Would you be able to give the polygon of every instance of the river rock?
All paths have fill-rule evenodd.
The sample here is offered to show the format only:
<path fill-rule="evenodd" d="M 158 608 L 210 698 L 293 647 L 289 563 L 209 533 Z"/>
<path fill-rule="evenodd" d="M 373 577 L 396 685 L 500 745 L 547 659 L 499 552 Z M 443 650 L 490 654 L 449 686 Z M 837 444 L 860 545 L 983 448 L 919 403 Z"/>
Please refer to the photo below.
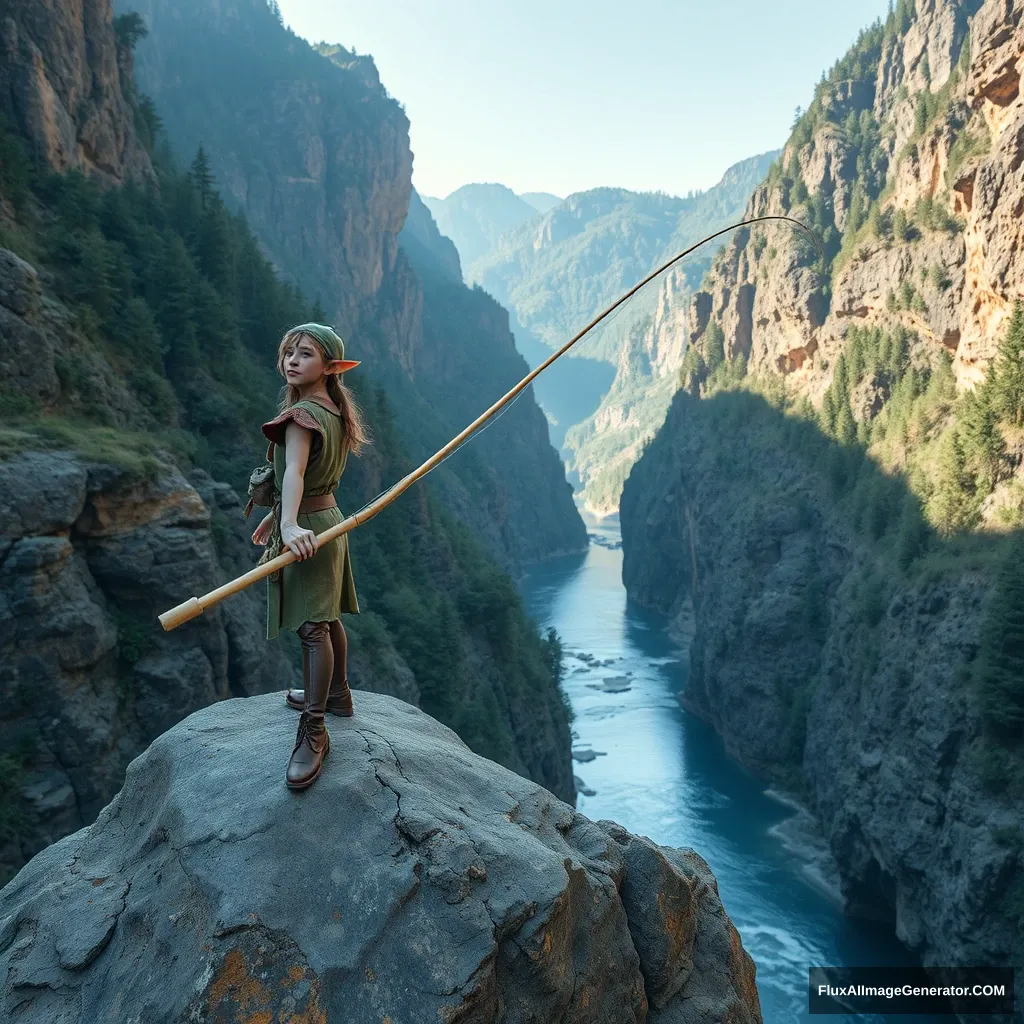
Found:
<path fill-rule="evenodd" d="M 578 775 L 573 775 L 574 785 L 577 793 L 588 796 L 596 795 L 596 791 L 589 788 L 584 781 Z"/>
<path fill-rule="evenodd" d="M 603 679 L 603 689 L 607 692 L 617 693 L 631 690 L 631 681 L 629 676 L 622 676 L 610 677 Z"/>
<path fill-rule="evenodd" d="M 102 1020 L 172 1022 L 252 1019 L 287 1020 L 487 1022 L 512 1019 L 587 1024 L 761 1022 L 754 967 L 719 899 L 714 876 L 694 850 L 661 847 L 608 821 L 592 822 L 541 787 L 471 752 L 456 734 L 411 705 L 387 695 L 363 694 L 356 717 L 329 721 L 332 743 L 321 778 L 305 792 L 288 791 L 283 778 L 296 723 L 275 695 L 233 699 L 197 711 L 155 740 L 128 768 L 123 788 L 92 824 L 43 850 L 0 893 L 0 962 L 4 1012 L 21 1024 L 90 1024 Z"/>
<path fill-rule="evenodd" d="M 605 756 L 605 752 L 595 751 L 588 749 L 572 749 L 572 755 L 573 759 L 582 762 L 589 762 L 593 760 L 598 756 Z"/>

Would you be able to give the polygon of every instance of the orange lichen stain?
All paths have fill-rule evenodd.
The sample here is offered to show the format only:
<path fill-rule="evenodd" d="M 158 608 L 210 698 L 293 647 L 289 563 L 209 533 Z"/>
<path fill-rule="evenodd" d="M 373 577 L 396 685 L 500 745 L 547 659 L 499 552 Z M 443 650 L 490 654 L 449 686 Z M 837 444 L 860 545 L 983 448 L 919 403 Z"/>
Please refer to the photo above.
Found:
<path fill-rule="evenodd" d="M 341 919 L 341 914 L 340 910 L 335 910 L 333 915 L 333 919 L 336 921 Z"/>
<path fill-rule="evenodd" d="M 286 979 L 282 979 L 281 984 L 283 985 L 287 984 L 289 980 L 296 982 L 300 981 L 304 977 L 304 972 L 301 966 L 297 965 L 292 965 L 288 971 Z"/>
<path fill-rule="evenodd" d="M 102 884 L 106 881 L 106 877 L 96 878 L 92 879 L 92 884 L 94 887 Z"/>
<path fill-rule="evenodd" d="M 306 1009 L 299 1012 L 289 1011 L 286 1018 L 279 1017 L 275 1006 L 276 1000 L 267 985 L 250 973 L 250 966 L 240 950 L 232 949 L 225 956 L 221 967 L 207 988 L 207 1016 L 226 1019 L 222 1014 L 229 1013 L 236 1024 L 283 1024 L 286 1019 L 288 1024 L 327 1024 L 326 1013 L 317 1005 L 315 993 Z M 287 975 L 296 981 L 306 976 L 303 968 L 294 965 L 288 969 Z"/>
<path fill-rule="evenodd" d="M 589 1005 L 590 998 L 588 989 L 584 987 L 582 994 L 581 1004 L 582 1008 L 587 1008 Z"/>
<path fill-rule="evenodd" d="M 367 980 L 372 981 L 376 981 L 376 974 L 371 968 L 367 967 L 364 972 Z"/>
<path fill-rule="evenodd" d="M 545 934 L 543 946 L 543 950 L 545 954 L 550 953 L 552 946 L 552 941 L 550 932 Z"/>
<path fill-rule="evenodd" d="M 665 933 L 668 938 L 681 942 L 688 939 L 687 926 L 691 920 L 686 907 L 676 909 L 670 906 L 667 897 L 663 892 L 658 892 L 657 897 L 658 906 L 664 923 Z M 674 898 L 671 903 L 678 904 L 683 901 Z"/>

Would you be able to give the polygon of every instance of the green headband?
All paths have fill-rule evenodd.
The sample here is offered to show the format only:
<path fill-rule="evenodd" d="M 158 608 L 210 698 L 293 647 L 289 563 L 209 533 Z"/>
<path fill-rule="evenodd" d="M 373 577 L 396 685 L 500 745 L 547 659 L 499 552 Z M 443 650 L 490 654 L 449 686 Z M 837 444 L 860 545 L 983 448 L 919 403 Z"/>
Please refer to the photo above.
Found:
<path fill-rule="evenodd" d="M 311 335 L 319 342 L 330 360 L 345 360 L 344 342 L 332 327 L 315 323 L 305 323 L 291 329 L 291 332 L 301 332 Z"/>

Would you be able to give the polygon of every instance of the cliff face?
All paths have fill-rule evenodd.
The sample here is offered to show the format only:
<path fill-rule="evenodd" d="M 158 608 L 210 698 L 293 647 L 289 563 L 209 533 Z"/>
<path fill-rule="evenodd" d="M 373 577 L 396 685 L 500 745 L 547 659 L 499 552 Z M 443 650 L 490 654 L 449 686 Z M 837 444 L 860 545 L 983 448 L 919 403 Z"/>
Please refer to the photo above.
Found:
<path fill-rule="evenodd" d="M 451 730 L 399 700 L 367 694 L 356 717 L 331 723 L 332 750 L 314 787 L 297 796 L 267 773 L 266 752 L 288 744 L 275 697 L 229 702 L 196 713 L 160 737 L 129 767 L 124 788 L 92 825 L 44 851 L 0 892 L 0 966 L 5 1004 L 24 1022 L 84 1024 L 131 1015 L 156 1022 L 199 1020 L 434 1020 L 468 1024 L 515 1019 L 608 1024 L 697 1024 L 710 1021 L 761 1024 L 754 966 L 720 901 L 715 878 L 696 851 L 659 846 L 606 820 L 595 824 L 539 787 L 471 752 Z"/>
<path fill-rule="evenodd" d="M 31 141 L 42 158 L 57 170 L 79 169 L 114 183 L 151 172 L 149 158 L 136 136 L 131 107 L 121 90 L 118 47 L 112 29 L 112 0 L 7 0 L 0 12 L 0 112 Z"/>
<path fill-rule="evenodd" d="M 908 525 L 907 537 L 923 536 L 921 496 L 905 480 L 914 445 L 932 444 L 943 414 L 915 420 L 892 467 L 866 456 L 852 480 L 842 481 L 844 461 L 895 391 L 895 377 L 875 368 L 850 394 L 852 441 L 823 438 L 818 418 L 783 414 L 801 395 L 815 404 L 857 358 L 847 327 L 905 328 L 905 365 L 941 393 L 940 353 L 951 356 L 954 390 L 984 378 L 1020 287 L 1019 218 L 1024 188 L 1024 105 L 1018 91 L 1024 36 L 1019 5 L 943 3 L 900 4 L 889 24 L 865 35 L 832 75 L 784 151 L 782 162 L 753 194 L 748 213 L 790 213 L 814 225 L 828 252 L 824 269 L 790 227 L 756 226 L 724 251 L 688 309 L 687 333 L 708 362 L 714 335 L 740 381 L 746 372 L 774 382 L 764 398 L 744 391 L 708 394 L 708 368 L 687 371 L 662 429 L 626 480 L 621 503 L 625 582 L 631 598 L 671 615 L 694 632 L 684 704 L 719 729 L 730 752 L 761 775 L 800 791 L 817 814 L 838 863 L 848 910 L 884 922 L 928 963 L 1020 963 L 1022 863 L 1018 827 L 1024 812 L 1019 792 L 989 785 L 990 736 L 972 677 L 993 592 L 993 563 L 1003 549 L 995 518 L 969 544 L 933 543 L 931 563 L 907 573 L 882 538 Z M 1005 467 L 1020 478 L 1020 433 L 1007 429 Z M 868 512 L 875 494 L 888 495 Z"/>
<path fill-rule="evenodd" d="M 780 174 L 755 190 L 747 215 L 789 213 L 843 240 L 827 279 L 810 268 L 800 233 L 785 225 L 756 226 L 727 249 L 692 302 L 689 329 L 698 344 L 710 320 L 717 320 L 725 331 L 726 355 L 746 353 L 751 370 L 766 368 L 787 375 L 793 388 L 816 399 L 826 387 L 848 327 L 901 323 L 931 346 L 944 346 L 954 357 L 954 372 L 963 387 L 981 381 L 1024 281 L 1019 253 L 1022 240 L 1024 109 L 1019 93 L 1022 28 L 1018 6 L 1001 0 L 920 0 L 915 8 L 906 2 L 906 29 L 866 40 L 858 63 L 845 68 L 824 97 L 821 112 L 809 112 L 782 153 Z M 864 222 L 874 204 L 881 216 Z"/>
<path fill-rule="evenodd" d="M 680 391 L 673 402 L 666 424 L 626 481 L 622 501 L 624 579 L 630 598 L 675 618 L 678 628 L 695 625 L 684 705 L 717 728 L 730 754 L 762 776 L 801 792 L 819 819 L 837 862 L 848 912 L 883 922 L 930 964 L 1006 962 L 1015 955 L 1020 930 L 1008 899 L 1019 871 L 1016 847 L 1005 838 L 1023 818 L 1024 802 L 988 793 L 978 774 L 984 732 L 976 703 L 965 682 L 964 667 L 976 653 L 991 581 L 979 570 L 944 579 L 880 586 L 887 564 L 853 531 L 812 466 L 777 444 L 778 414 L 759 399 L 725 395 L 701 402 Z"/>
<path fill-rule="evenodd" d="M 123 5 L 143 15 L 151 33 L 136 50 L 140 85 L 157 101 L 175 150 L 187 160 L 202 144 L 217 180 L 246 216 L 274 261 L 310 295 L 318 295 L 352 351 L 365 361 L 358 372 L 395 392 L 399 428 L 411 454 L 430 456 L 527 372 L 506 359 L 507 329 L 489 326 L 497 313 L 477 317 L 468 288 L 458 292 L 459 314 L 451 313 L 451 303 L 430 306 L 433 294 L 400 246 L 400 233 L 411 206 L 411 157 L 406 116 L 380 83 L 371 60 L 332 46 L 316 51 L 281 26 L 262 0 L 237 0 L 224 4 L 144 0 Z M 543 416 L 528 394 L 519 403 L 537 447 L 517 453 L 510 444 L 501 463 L 478 464 L 467 474 L 462 456 L 445 468 L 454 504 L 503 565 L 512 570 L 521 562 L 585 545 L 585 529 L 573 505 L 558 458 L 547 442 Z M 483 327 L 472 349 L 453 360 L 449 335 L 469 334 Z M 453 404 L 436 398 L 440 383 L 472 400 Z M 493 509 L 506 509 L 502 529 L 494 530 Z M 449 371 L 442 383 L 435 373 L 441 364 Z M 489 373 L 495 361 L 509 372 Z"/>

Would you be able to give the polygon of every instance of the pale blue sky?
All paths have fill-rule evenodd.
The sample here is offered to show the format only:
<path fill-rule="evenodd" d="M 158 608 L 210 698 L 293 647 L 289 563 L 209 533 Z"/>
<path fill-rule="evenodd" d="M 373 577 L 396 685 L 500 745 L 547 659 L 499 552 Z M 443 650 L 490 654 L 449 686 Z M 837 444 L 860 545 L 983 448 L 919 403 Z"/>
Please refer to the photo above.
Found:
<path fill-rule="evenodd" d="M 413 183 L 422 194 L 443 197 L 467 182 L 501 182 L 516 191 L 549 191 L 561 196 L 602 185 L 680 193 L 713 185 L 729 165 L 748 156 L 783 145 L 796 107 L 808 105 L 820 74 L 847 50 L 860 29 L 887 12 L 888 0 L 722 0 L 702 3 L 695 0 L 546 0 L 278 0 L 285 21 L 297 34 L 313 41 L 326 40 L 373 55 L 386 89 L 406 107 L 414 156 Z"/>

